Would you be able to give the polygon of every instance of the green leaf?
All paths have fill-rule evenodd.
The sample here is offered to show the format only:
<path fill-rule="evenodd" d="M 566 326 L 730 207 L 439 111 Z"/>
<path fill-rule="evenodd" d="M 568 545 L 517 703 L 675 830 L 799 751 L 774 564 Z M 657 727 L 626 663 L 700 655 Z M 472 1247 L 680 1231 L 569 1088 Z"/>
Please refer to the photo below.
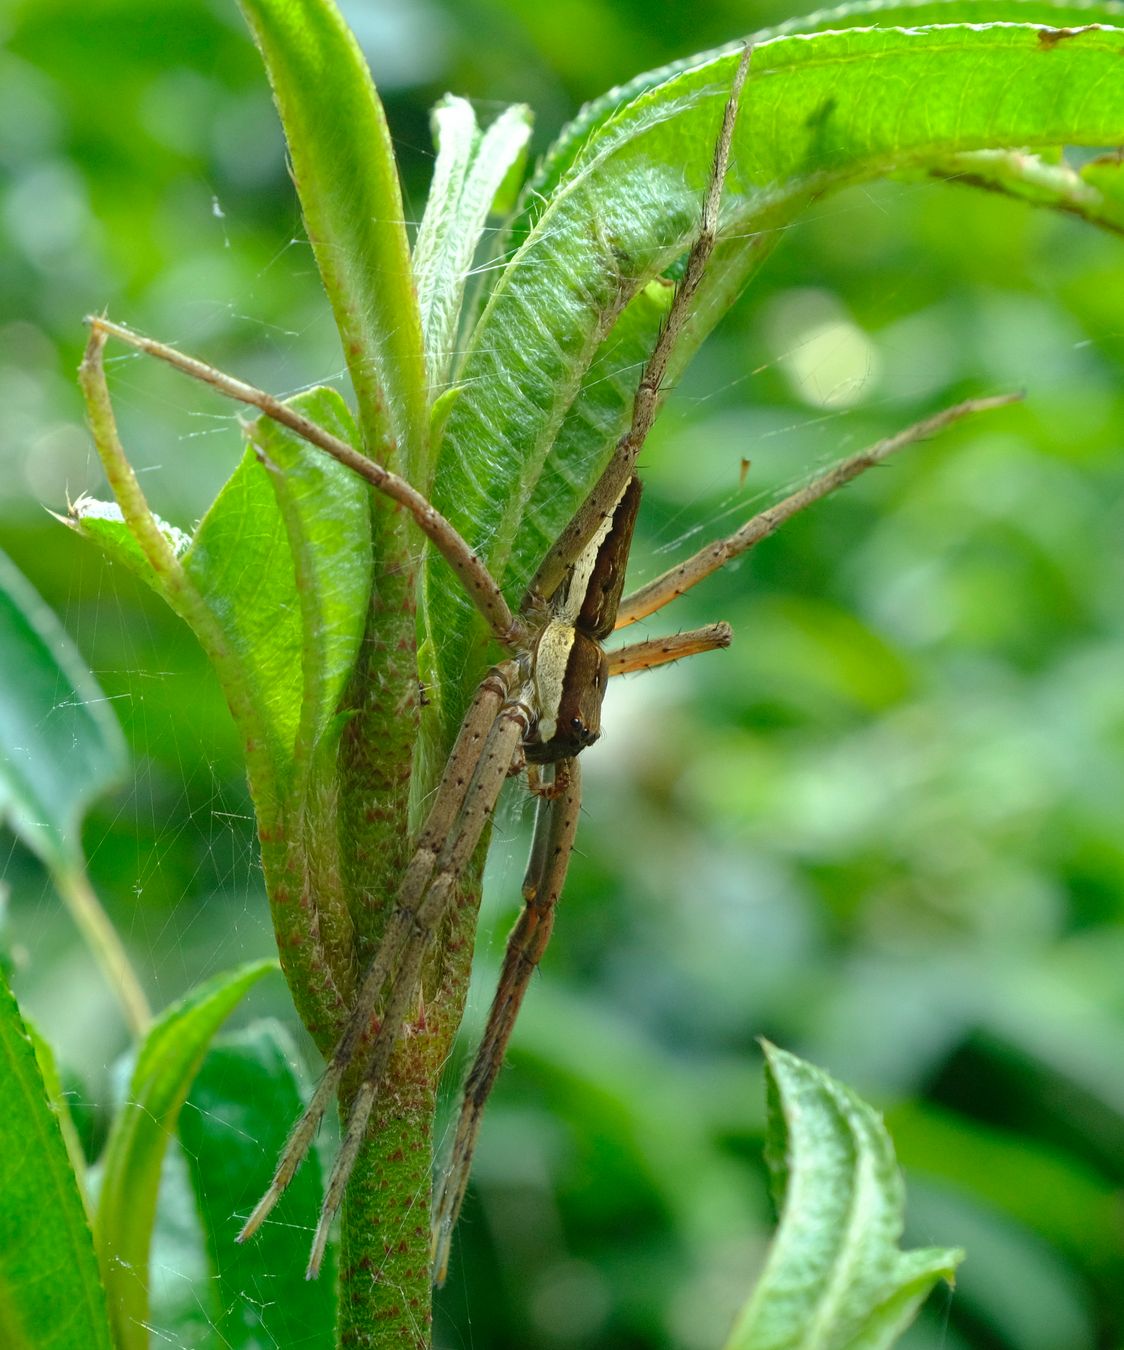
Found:
<path fill-rule="evenodd" d="M 733 53 L 705 61 L 649 89 L 597 125 L 576 150 L 534 228 L 497 284 L 474 333 L 461 375 L 462 392 L 449 411 L 435 479 L 434 501 L 480 549 L 514 595 L 589 485 L 627 420 L 637 373 L 632 361 L 615 359 L 612 330 L 620 306 L 682 255 L 695 232 L 717 128 L 738 57 Z M 694 321 L 678 346 L 672 380 L 803 204 L 833 188 L 987 148 L 1115 144 L 1124 134 L 1124 82 L 1117 77 L 1122 33 L 1113 29 L 1085 30 L 1066 40 L 1044 39 L 1038 26 L 977 24 L 914 29 L 868 29 L 774 38 L 757 45 L 742 102 L 722 211 L 723 239 L 700 291 Z M 440 657 L 446 677 L 478 663 L 453 636 L 470 626 L 461 597 L 432 563 L 430 632 L 442 634 Z M 542 469 L 556 442 L 549 479 Z"/>
<path fill-rule="evenodd" d="M 244 699 L 255 709 L 265 736 L 272 773 L 272 791 L 283 798 L 292 775 L 292 756 L 302 703 L 301 620 L 292 555 L 273 488 L 254 451 L 247 448 L 239 464 L 205 514 L 182 561 L 185 572 L 215 621 L 236 661 Z M 277 808 L 270 805 L 263 814 L 272 818 Z"/>
<path fill-rule="evenodd" d="M 100 548 L 112 562 L 121 563 L 165 599 L 165 590 L 161 576 L 151 564 L 125 520 L 120 506 L 115 502 L 106 502 L 83 494 L 69 504 L 67 516 L 55 515 L 55 519 Z M 178 557 L 190 546 L 190 536 L 172 525 L 153 516 L 156 526 L 167 542 L 174 556 Z"/>
<path fill-rule="evenodd" d="M 359 647 L 371 584 L 369 493 L 355 475 L 265 418 L 251 427 L 253 444 L 204 517 L 182 561 L 184 571 L 219 624 L 230 650 L 236 655 L 250 700 L 270 741 L 276 793 L 284 798 L 303 793 L 310 758 L 335 709 Z M 332 389 L 314 389 L 290 401 L 290 405 L 354 446 L 359 436 L 342 398 Z M 262 468 L 261 454 L 273 470 Z"/>
<path fill-rule="evenodd" d="M 449 95 L 432 110 L 432 126 L 438 153 L 428 200 L 415 245 L 414 271 L 421 313 L 431 392 L 439 393 L 444 386 L 457 345 L 457 333 L 466 281 L 489 213 L 503 208 L 496 197 L 522 165 L 531 131 L 531 111 L 522 104 L 505 109 L 481 138 L 471 105 L 465 100 Z"/>
<path fill-rule="evenodd" d="M 850 1090 L 821 1071 L 766 1043 L 767 1118 L 766 1157 L 782 1216 L 756 1289 L 737 1321 L 725 1350 L 876 1350 L 890 1345 L 908 1325 L 933 1285 L 941 1278 L 950 1281 L 963 1254 L 950 1249 L 924 1249 L 902 1253 L 897 1245 L 903 1227 L 904 1191 L 891 1143 L 879 1115 Z"/>
<path fill-rule="evenodd" d="M 946 163 L 930 168 L 929 174 L 954 184 L 1001 192 L 1033 205 L 1059 210 L 1118 233 L 1124 233 L 1124 193 L 1121 189 L 1120 163 L 1115 155 L 1094 161 L 1077 170 L 1063 163 L 1052 163 L 1041 157 L 1020 151 L 983 151 L 952 157 Z"/>
<path fill-rule="evenodd" d="M 57 1122 L 84 1209 L 89 1219 L 90 1211 L 85 1188 L 87 1161 L 74 1120 L 53 1049 L 32 1021 L 24 1019 L 24 1029 L 33 1046 L 46 1097 Z"/>
<path fill-rule="evenodd" d="M 22 840 L 53 871 L 81 869 L 83 863 L 80 836 L 81 821 L 91 802 L 123 777 L 127 764 L 124 740 L 104 695 L 57 619 L 5 555 L 0 552 L 0 645 L 4 674 L 0 684 L 0 820 L 6 819 Z"/>
<path fill-rule="evenodd" d="M 251 432 L 255 451 L 264 458 L 289 540 L 300 615 L 300 667 L 303 677 L 294 755 L 302 777 L 296 788 L 303 792 L 310 762 L 338 708 L 361 643 L 373 579 L 370 494 L 365 484 L 353 473 L 268 418 L 260 418 Z M 345 403 L 335 390 L 320 388 L 291 399 L 291 405 L 331 433 L 357 447 L 359 435 Z"/>
<path fill-rule="evenodd" d="M 262 960 L 207 981 L 161 1014 L 142 1043 L 125 1102 L 112 1123 L 106 1151 L 95 1225 L 95 1240 L 110 1304 L 117 1350 L 147 1347 L 148 1264 L 162 1160 L 187 1092 L 214 1033 L 251 986 L 277 967 L 275 962 Z"/>
<path fill-rule="evenodd" d="M 186 550 L 182 536 L 155 518 L 124 455 L 96 342 L 89 349 L 79 373 L 96 446 L 124 518 L 123 527 L 109 508 L 87 513 L 74 523 L 143 574 L 192 629 L 214 666 L 243 742 L 274 923 L 288 978 L 303 1019 L 328 1043 L 353 972 L 352 923 L 341 889 L 335 792 L 314 790 L 312 779 L 333 769 L 341 722 L 333 716 L 360 642 L 373 570 L 368 488 L 319 452 L 260 423 L 250 429 L 262 448 L 249 452 L 210 508 Z M 312 390 L 292 402 L 354 445 L 359 437 L 343 399 L 331 390 Z M 91 910 L 79 888 L 69 887 L 77 913 Z M 145 1021 L 137 999 L 134 1022 Z M 125 525 L 138 549 L 124 538 Z"/>
<path fill-rule="evenodd" d="M 289 1127 L 305 1106 L 295 1070 L 296 1050 L 285 1030 L 273 1021 L 261 1021 L 235 1035 L 221 1038 L 208 1053 L 180 1116 L 179 1133 L 189 1163 L 221 1310 L 214 1327 L 215 1336 L 228 1347 L 293 1346 L 331 1350 L 336 1322 L 335 1248 L 331 1248 L 319 1280 L 288 1280 L 283 1273 L 301 1270 L 307 1259 L 308 1235 L 315 1226 L 323 1194 L 319 1159 L 313 1149 L 260 1234 L 250 1244 L 234 1245 L 241 1221 L 266 1190 Z"/>
<path fill-rule="evenodd" d="M 302 791 L 310 757 L 332 718 L 358 651 L 372 579 L 369 493 L 356 476 L 265 418 L 251 429 L 254 442 L 205 515 L 193 538 L 164 522 L 155 522 L 174 553 L 193 592 L 193 606 L 182 606 L 169 591 L 165 577 L 151 565 L 116 505 L 83 497 L 72 505 L 67 523 L 150 584 L 190 622 L 201 605 L 208 623 L 197 635 L 211 648 L 217 633 L 227 659 L 218 667 L 232 708 L 249 705 L 267 747 L 270 783 L 256 785 L 268 820 L 280 797 Z M 338 392 L 319 387 L 294 398 L 289 404 L 353 446 L 360 440 L 353 419 Z"/>
<path fill-rule="evenodd" d="M 869 26 L 914 28 L 925 25 L 965 23 L 1047 23 L 1057 26 L 1081 26 L 1096 22 L 1118 23 L 1124 15 L 1124 6 L 1114 0 L 1103 0 L 1099 3 L 1066 3 L 1055 0 L 861 0 L 857 2 L 819 10 L 758 30 L 746 37 L 641 74 L 588 103 L 564 129 L 543 158 L 525 193 L 525 211 L 532 219 L 537 215 L 539 202 L 550 195 L 592 132 L 632 99 L 698 64 L 741 50 L 746 42 L 758 44 L 780 37 Z"/>
<path fill-rule="evenodd" d="M 337 984 L 350 975 L 352 927 L 341 892 L 336 790 L 316 791 L 315 781 L 333 783 L 340 722 L 336 715 L 362 640 L 373 578 L 370 490 L 353 473 L 264 417 L 249 428 L 252 446 L 205 516 L 181 564 L 185 575 L 220 634 L 243 702 L 253 713 L 247 734 L 261 735 L 269 775 L 251 775 L 272 915 L 292 988 L 307 1024 L 328 1029 L 341 999 Z M 293 407 L 345 441 L 357 446 L 358 432 L 343 400 L 334 390 L 314 389 L 290 401 Z"/>
<path fill-rule="evenodd" d="M 427 419 L 423 346 L 395 159 L 384 112 L 356 40 L 330 0 L 240 0 L 241 8 L 262 53 L 284 129 L 307 230 L 339 331 L 357 398 L 364 441 L 372 456 L 416 481 L 425 481 Z"/>
<path fill-rule="evenodd" d="M 0 977 L 0 1198 L 0 1344 L 11 1350 L 109 1350 L 110 1338 L 105 1295 L 100 1283 L 89 1225 L 56 1115 L 52 1110 L 32 1045 L 15 1000 Z"/>

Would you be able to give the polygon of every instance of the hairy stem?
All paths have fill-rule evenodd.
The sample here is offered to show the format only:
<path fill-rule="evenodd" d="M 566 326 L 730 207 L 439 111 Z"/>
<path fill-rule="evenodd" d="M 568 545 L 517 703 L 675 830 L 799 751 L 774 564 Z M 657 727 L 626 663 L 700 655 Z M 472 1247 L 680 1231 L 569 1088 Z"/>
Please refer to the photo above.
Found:
<path fill-rule="evenodd" d="M 385 1095 L 376 1110 L 352 1172 L 343 1206 L 340 1261 L 340 1346 L 365 1350 L 427 1350 L 431 1343 L 430 1186 L 436 1089 L 429 1036 L 424 1033 L 403 1039 L 387 1075 Z"/>

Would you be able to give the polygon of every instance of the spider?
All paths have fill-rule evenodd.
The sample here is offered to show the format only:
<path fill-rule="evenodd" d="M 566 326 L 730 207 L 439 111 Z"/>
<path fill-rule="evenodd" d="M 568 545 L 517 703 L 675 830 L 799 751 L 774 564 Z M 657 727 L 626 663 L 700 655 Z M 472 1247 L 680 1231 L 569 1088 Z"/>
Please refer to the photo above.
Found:
<path fill-rule="evenodd" d="M 490 818 L 506 778 L 524 770 L 537 807 L 521 915 L 511 933 L 490 1014 L 465 1085 L 459 1122 L 433 1211 L 433 1273 L 438 1284 L 445 1278 L 452 1232 L 463 1200 L 484 1106 L 500 1069 L 518 1010 L 549 939 L 573 846 L 581 801 L 580 753 L 599 738 L 602 701 L 608 679 L 729 645 L 732 630 L 723 622 L 606 652 L 601 643 L 613 632 L 654 613 L 777 529 L 785 520 L 893 453 L 966 415 L 1012 401 L 1009 395 L 957 404 L 833 466 L 772 507 L 622 600 L 625 569 L 642 492 L 635 465 L 655 417 L 668 363 L 717 240 L 719 208 L 739 102 L 751 61 L 746 48 L 724 109 L 697 231 L 667 315 L 638 383 L 629 424 L 595 486 L 547 553 L 515 614 L 474 549 L 416 488 L 270 395 L 163 344 L 102 318 L 92 317 L 86 368 L 101 373 L 105 341 L 111 335 L 254 407 L 346 465 L 406 510 L 449 564 L 506 656 L 484 677 L 469 705 L 400 885 L 383 939 L 362 981 L 349 1020 L 313 1096 L 282 1152 L 272 1183 L 238 1235 L 243 1242 L 259 1229 L 302 1162 L 346 1072 L 354 1068 L 359 1076 L 312 1245 L 307 1274 L 315 1277 L 394 1047 L 418 995 L 423 961 Z"/>

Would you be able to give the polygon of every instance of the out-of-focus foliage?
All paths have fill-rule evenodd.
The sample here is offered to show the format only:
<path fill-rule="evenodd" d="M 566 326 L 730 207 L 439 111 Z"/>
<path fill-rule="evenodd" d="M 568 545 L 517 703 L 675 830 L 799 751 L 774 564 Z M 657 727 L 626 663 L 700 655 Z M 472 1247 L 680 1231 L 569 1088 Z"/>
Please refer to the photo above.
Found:
<path fill-rule="evenodd" d="M 150 1340 L 148 1266 L 164 1159 L 186 1097 L 218 1028 L 238 1004 L 248 989 L 274 968 L 271 962 L 257 961 L 203 983 L 160 1014 L 139 1045 L 126 1092 L 110 1128 L 100 1171 L 94 1234 L 109 1304 L 117 1350 L 143 1350 Z"/>
<path fill-rule="evenodd" d="M 98 1279 L 98 1269 L 83 1197 L 70 1160 L 53 1093 L 35 1045 L 4 979 L 0 974 L 0 1068 L 6 1109 L 0 1124 L 0 1185 L 5 1202 L 0 1211 L 0 1330 L 5 1344 L 16 1350 L 47 1344 L 66 1350 L 87 1346 L 92 1350 L 109 1350 L 110 1340 L 105 1293 Z"/>
<path fill-rule="evenodd" d="M 0 552 L 0 643 L 8 668 L 0 696 L 0 817 L 45 864 L 58 872 L 82 868 L 78 836 L 81 819 L 89 803 L 125 776 L 124 746 L 114 718 L 56 620 L 6 558 Z"/>
<path fill-rule="evenodd" d="M 914 181 L 862 189 L 820 203 L 796 228 L 682 381 L 642 459 L 647 491 L 634 575 L 648 577 L 708 533 L 718 533 L 841 448 L 857 447 L 967 392 L 1027 389 L 1016 433 L 969 427 L 917 451 L 824 504 L 662 617 L 667 626 L 730 619 L 734 648 L 612 689 L 603 744 L 587 757 L 587 819 L 558 927 L 491 1108 L 451 1280 L 437 1311 L 439 1344 L 698 1347 L 720 1345 L 760 1258 L 771 1214 L 758 1124 L 760 1033 L 817 1062 L 884 1107 L 911 1189 L 907 1245 L 966 1246 L 956 1292 L 929 1307 L 902 1345 L 1057 1350 L 1120 1341 L 1124 900 L 1124 456 L 1124 243 L 1070 220 L 963 188 Z M 136 785 L 95 812 L 84 841 L 96 887 L 163 1006 L 192 982 L 272 949 L 237 741 L 200 650 L 157 600 L 43 513 L 88 488 L 103 496 L 73 385 L 85 311 L 103 308 L 280 393 L 342 376 L 343 363 L 301 228 L 261 67 L 232 3 L 18 0 L 7 8 L 0 78 L 0 542 L 74 634 L 127 731 L 139 769 Z M 382 91 L 416 219 L 432 162 L 427 110 L 448 89 L 473 99 L 482 118 L 497 104 L 524 100 L 536 110 L 536 151 L 583 100 L 636 73 L 786 15 L 774 4 L 356 2 L 346 6 Z M 4 936 L 21 999 L 61 1052 L 80 1130 L 97 1139 L 123 1027 L 33 857 L 12 844 L 3 873 L 12 898 Z M 190 526 L 242 453 L 231 411 L 163 369 L 124 355 L 113 385 L 124 442 L 161 517 Z M 526 835 L 516 799 L 498 828 L 467 1034 L 479 1026 L 517 896 Z"/>

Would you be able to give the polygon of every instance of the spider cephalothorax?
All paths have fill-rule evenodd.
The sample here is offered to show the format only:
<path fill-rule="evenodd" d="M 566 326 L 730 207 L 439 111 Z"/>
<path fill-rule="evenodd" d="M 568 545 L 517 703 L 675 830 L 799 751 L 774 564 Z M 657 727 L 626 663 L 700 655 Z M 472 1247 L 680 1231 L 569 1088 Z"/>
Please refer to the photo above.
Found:
<path fill-rule="evenodd" d="M 550 763 L 573 756 L 594 743 L 600 736 L 601 708 L 609 676 L 609 661 L 601 643 L 614 631 L 642 488 L 639 478 L 631 477 L 612 511 L 570 567 L 546 607 L 547 617 L 535 641 L 531 672 L 537 714 L 524 748 L 527 759 L 534 763 Z M 532 591 L 523 608 L 544 608 L 542 599 Z"/>

